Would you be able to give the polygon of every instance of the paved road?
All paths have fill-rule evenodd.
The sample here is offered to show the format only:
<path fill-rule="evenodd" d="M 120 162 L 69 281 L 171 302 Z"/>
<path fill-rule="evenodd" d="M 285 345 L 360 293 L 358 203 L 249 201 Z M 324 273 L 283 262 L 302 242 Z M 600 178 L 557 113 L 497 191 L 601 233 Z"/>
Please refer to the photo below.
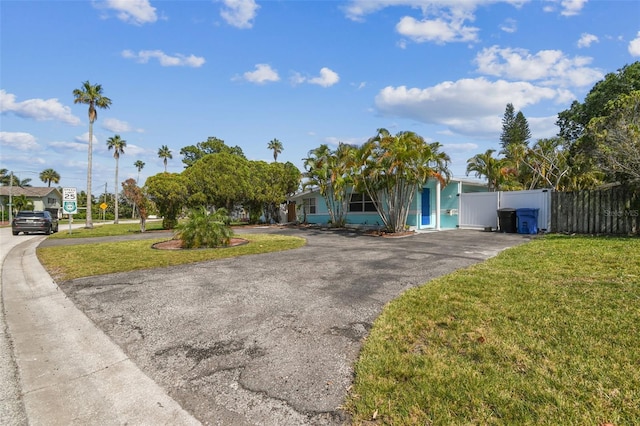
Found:
<path fill-rule="evenodd" d="M 278 232 L 306 237 L 306 247 L 285 252 L 249 256 L 174 267 L 85 278 L 58 284 L 61 288 L 89 318 L 113 340 L 147 374 L 187 410 L 205 425 L 337 425 L 349 420 L 340 408 L 352 379 L 352 366 L 361 347 L 362 340 L 385 304 L 406 290 L 436 277 L 494 256 L 505 248 L 527 241 L 528 236 L 459 230 L 420 234 L 398 239 L 365 236 L 354 232 L 268 228 L 251 232 Z"/>

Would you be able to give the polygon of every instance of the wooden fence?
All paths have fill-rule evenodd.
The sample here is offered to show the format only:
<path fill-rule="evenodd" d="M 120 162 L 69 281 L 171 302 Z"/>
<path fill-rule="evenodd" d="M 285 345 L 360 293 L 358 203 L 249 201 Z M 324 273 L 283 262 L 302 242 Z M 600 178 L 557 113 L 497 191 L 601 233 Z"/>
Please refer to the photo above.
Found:
<path fill-rule="evenodd" d="M 552 192 L 551 211 L 551 232 L 591 234 L 640 235 L 640 190 L 632 190 L 619 186 L 601 190 L 569 192 Z"/>

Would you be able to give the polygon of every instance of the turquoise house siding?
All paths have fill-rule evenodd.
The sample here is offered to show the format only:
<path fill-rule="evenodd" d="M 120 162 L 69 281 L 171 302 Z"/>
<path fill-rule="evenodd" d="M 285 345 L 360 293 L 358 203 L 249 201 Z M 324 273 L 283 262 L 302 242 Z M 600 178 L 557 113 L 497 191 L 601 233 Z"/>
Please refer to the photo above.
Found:
<path fill-rule="evenodd" d="M 486 192 L 487 188 L 485 184 L 474 182 L 466 182 L 459 179 L 452 179 L 445 187 L 440 189 L 440 207 L 437 211 L 437 193 L 438 185 L 436 180 L 429 180 L 425 185 L 423 190 L 416 193 L 409 209 L 407 224 L 412 229 L 420 230 L 437 229 L 439 222 L 439 229 L 455 229 L 458 225 L 459 193 L 478 192 Z M 329 216 L 324 199 L 319 193 L 314 191 L 295 195 L 292 199 L 300 207 L 298 211 L 298 220 L 303 221 L 304 216 L 301 209 L 304 199 L 315 198 L 316 214 L 307 213 L 306 222 L 313 224 L 328 224 Z M 383 227 L 383 222 L 377 212 L 348 212 L 346 216 L 347 225 L 357 225 L 371 227 Z"/>

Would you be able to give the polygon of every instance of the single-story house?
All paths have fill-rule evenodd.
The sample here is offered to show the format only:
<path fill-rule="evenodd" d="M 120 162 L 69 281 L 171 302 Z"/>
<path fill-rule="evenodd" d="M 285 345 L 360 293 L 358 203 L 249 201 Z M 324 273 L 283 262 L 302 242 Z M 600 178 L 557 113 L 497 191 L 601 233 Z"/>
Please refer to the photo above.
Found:
<path fill-rule="evenodd" d="M 10 196 L 13 197 L 24 195 L 33 205 L 33 210 L 47 210 L 57 217 L 60 217 L 62 204 L 62 195 L 58 189 L 53 187 L 29 187 L 7 186 L 0 186 L 0 204 L 3 213 L 8 213 L 8 208 Z"/>
<path fill-rule="evenodd" d="M 457 178 L 452 178 L 447 185 L 443 188 L 438 180 L 430 179 L 421 190 L 416 193 L 410 207 L 407 224 L 412 230 L 428 230 L 455 229 L 458 225 L 459 194 L 477 192 L 488 192 L 487 183 Z M 293 221 L 291 205 L 295 205 L 295 220 L 312 224 L 327 224 L 329 220 L 329 214 L 324 199 L 317 188 L 297 193 L 289 199 L 289 211 L 288 220 Z M 373 202 L 367 194 L 351 193 L 346 217 L 347 226 L 380 228 L 384 226 Z"/>

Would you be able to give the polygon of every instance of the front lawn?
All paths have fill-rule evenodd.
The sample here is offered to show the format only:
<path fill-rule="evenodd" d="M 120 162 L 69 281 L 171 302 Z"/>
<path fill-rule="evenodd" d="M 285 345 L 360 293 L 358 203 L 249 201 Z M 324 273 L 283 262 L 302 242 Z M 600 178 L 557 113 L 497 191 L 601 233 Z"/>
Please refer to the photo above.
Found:
<path fill-rule="evenodd" d="M 62 281 L 89 276 L 151 268 L 171 266 L 202 261 L 287 250 L 303 246 L 307 242 L 303 238 L 273 234 L 243 234 L 239 236 L 249 241 L 247 244 L 225 248 L 221 248 L 186 250 L 157 250 L 150 247 L 155 243 L 167 239 L 148 239 L 119 242 L 46 247 L 37 249 L 37 255 L 40 261 L 52 277 L 56 280 Z"/>
<path fill-rule="evenodd" d="M 356 424 L 423 425 L 499 424 L 536 425 L 628 425 L 640 423 L 640 239 L 548 236 L 506 251 L 488 261 L 433 281 L 409 291 L 385 307 L 365 343 L 355 368 L 355 383 L 345 404 Z"/>
<path fill-rule="evenodd" d="M 110 223 L 94 223 L 94 227 L 90 229 L 84 228 L 79 228 L 73 229 L 69 234 L 69 226 L 67 220 L 60 220 L 59 225 L 58 232 L 47 237 L 53 239 L 82 238 L 140 234 L 140 226 L 138 222 L 127 221 L 123 223 L 116 224 Z M 164 230 L 162 226 L 162 220 L 148 220 L 146 223 L 146 231 L 159 231 Z"/>

